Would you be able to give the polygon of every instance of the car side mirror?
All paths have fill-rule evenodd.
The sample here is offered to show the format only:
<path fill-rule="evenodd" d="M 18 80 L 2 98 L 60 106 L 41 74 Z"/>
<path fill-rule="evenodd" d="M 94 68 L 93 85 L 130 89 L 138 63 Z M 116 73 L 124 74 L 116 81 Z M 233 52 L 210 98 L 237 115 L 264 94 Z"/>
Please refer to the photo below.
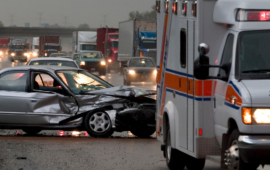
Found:
<path fill-rule="evenodd" d="M 198 50 L 200 54 L 199 58 L 196 59 L 194 63 L 194 74 L 195 78 L 203 80 L 208 78 L 209 76 L 209 57 L 205 55 L 209 52 L 210 48 L 209 47 L 206 43 L 201 43 L 198 48 Z"/>

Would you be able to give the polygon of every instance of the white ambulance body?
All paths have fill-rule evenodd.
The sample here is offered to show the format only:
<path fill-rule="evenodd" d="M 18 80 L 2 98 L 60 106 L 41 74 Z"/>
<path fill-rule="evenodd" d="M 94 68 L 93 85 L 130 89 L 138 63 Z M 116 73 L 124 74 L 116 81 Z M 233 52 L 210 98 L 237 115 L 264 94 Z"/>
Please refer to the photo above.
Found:
<path fill-rule="evenodd" d="M 203 169 L 205 157 L 209 155 L 221 155 L 221 165 L 224 169 L 226 164 L 229 169 L 250 170 L 256 169 L 259 164 L 270 164 L 270 41 L 270 0 L 205 0 L 191 1 L 157 0 L 157 68 L 158 72 L 157 81 L 157 138 L 165 144 L 161 146 L 170 169 L 181 169 L 185 167 L 196 170 Z M 209 63 L 205 55 L 208 51 L 209 47 Z"/>

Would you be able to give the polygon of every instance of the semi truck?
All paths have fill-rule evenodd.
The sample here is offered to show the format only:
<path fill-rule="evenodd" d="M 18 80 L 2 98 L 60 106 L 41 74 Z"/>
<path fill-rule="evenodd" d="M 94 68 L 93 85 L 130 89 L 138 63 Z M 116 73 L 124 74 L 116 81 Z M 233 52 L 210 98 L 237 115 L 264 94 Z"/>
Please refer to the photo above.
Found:
<path fill-rule="evenodd" d="M 97 32 L 93 31 L 76 31 L 74 32 L 73 33 L 73 53 L 79 53 L 83 51 L 96 51 L 97 45 L 96 43 L 97 39 Z"/>
<path fill-rule="evenodd" d="M 8 45 L 10 41 L 10 38 L 0 38 L 0 58 L 2 58 L 6 56 L 7 56 L 8 52 Z"/>
<path fill-rule="evenodd" d="M 51 53 L 60 53 L 62 49 L 61 44 L 61 38 L 58 36 L 40 36 L 39 39 L 39 57 L 46 57 L 50 56 Z"/>
<path fill-rule="evenodd" d="M 138 57 L 138 56 L 145 57 L 152 57 L 156 62 L 156 20 L 152 20 L 138 19 L 134 18 L 134 19 L 126 21 L 120 22 L 119 25 L 119 49 L 118 54 L 119 68 L 121 73 L 123 69 L 123 66 L 130 58 L 135 56 Z"/>
<path fill-rule="evenodd" d="M 270 102 L 269 98 L 270 74 L 269 42 L 270 36 L 270 0 L 258 0 L 254 1 L 246 0 L 208 0 L 188 1 L 156 0 L 157 18 L 157 110 L 156 116 L 157 120 L 156 128 L 158 140 L 162 142 L 161 149 L 170 170 L 181 169 L 203 170 L 206 158 L 220 162 L 221 169 L 256 170 L 259 165 L 270 164 Z"/>
<path fill-rule="evenodd" d="M 18 60 L 22 62 L 27 62 L 27 60 L 29 56 L 28 51 L 28 47 L 29 47 L 26 42 L 26 38 L 22 39 L 23 38 L 10 38 L 10 41 L 8 45 L 8 56 L 11 62 L 14 62 L 14 60 Z"/>
<path fill-rule="evenodd" d="M 39 37 L 33 37 L 32 42 L 32 48 L 31 46 L 32 51 L 32 55 L 33 57 L 37 57 L 39 53 Z"/>
<path fill-rule="evenodd" d="M 104 55 L 107 61 L 107 72 L 110 72 L 111 69 L 114 69 L 118 71 L 118 62 L 117 58 L 118 54 L 118 47 L 119 29 L 113 28 L 109 28 L 105 27 L 107 28 L 101 28 L 97 29 L 97 51 L 101 51 Z"/>

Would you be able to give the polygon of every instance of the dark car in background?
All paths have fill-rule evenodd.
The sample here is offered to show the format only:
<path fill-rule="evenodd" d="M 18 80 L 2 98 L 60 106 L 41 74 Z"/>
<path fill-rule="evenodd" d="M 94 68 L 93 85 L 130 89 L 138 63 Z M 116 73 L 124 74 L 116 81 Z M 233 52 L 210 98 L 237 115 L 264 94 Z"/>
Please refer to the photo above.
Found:
<path fill-rule="evenodd" d="M 82 52 L 81 52 L 79 57 L 76 58 L 76 61 L 79 66 L 80 64 L 80 68 L 87 70 L 89 72 L 98 72 L 100 76 L 101 75 L 106 75 L 106 66 L 107 64 L 105 59 L 102 53 L 98 51 L 84 51 Z"/>
<path fill-rule="evenodd" d="M 130 59 L 124 67 L 123 71 L 124 85 L 130 85 L 132 81 L 133 82 L 151 82 L 154 84 L 156 84 L 156 76 L 157 74 L 156 65 L 153 59 L 149 57 L 134 57 Z"/>

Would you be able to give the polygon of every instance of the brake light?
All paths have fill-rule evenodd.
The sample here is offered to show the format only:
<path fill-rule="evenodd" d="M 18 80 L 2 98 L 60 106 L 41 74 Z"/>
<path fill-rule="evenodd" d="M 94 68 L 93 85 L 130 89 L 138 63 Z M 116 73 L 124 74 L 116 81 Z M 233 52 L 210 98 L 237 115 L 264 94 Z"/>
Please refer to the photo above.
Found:
<path fill-rule="evenodd" d="M 240 9 L 237 14 L 237 21 L 270 21 L 270 11 L 266 11 L 250 10 L 246 10 Z"/>
<path fill-rule="evenodd" d="M 188 2 L 186 1 L 185 0 L 182 4 L 182 14 L 186 16 L 187 14 L 187 6 Z"/>
<path fill-rule="evenodd" d="M 173 3 L 173 12 L 176 16 L 178 13 L 178 2 L 176 1 L 174 2 Z"/>

